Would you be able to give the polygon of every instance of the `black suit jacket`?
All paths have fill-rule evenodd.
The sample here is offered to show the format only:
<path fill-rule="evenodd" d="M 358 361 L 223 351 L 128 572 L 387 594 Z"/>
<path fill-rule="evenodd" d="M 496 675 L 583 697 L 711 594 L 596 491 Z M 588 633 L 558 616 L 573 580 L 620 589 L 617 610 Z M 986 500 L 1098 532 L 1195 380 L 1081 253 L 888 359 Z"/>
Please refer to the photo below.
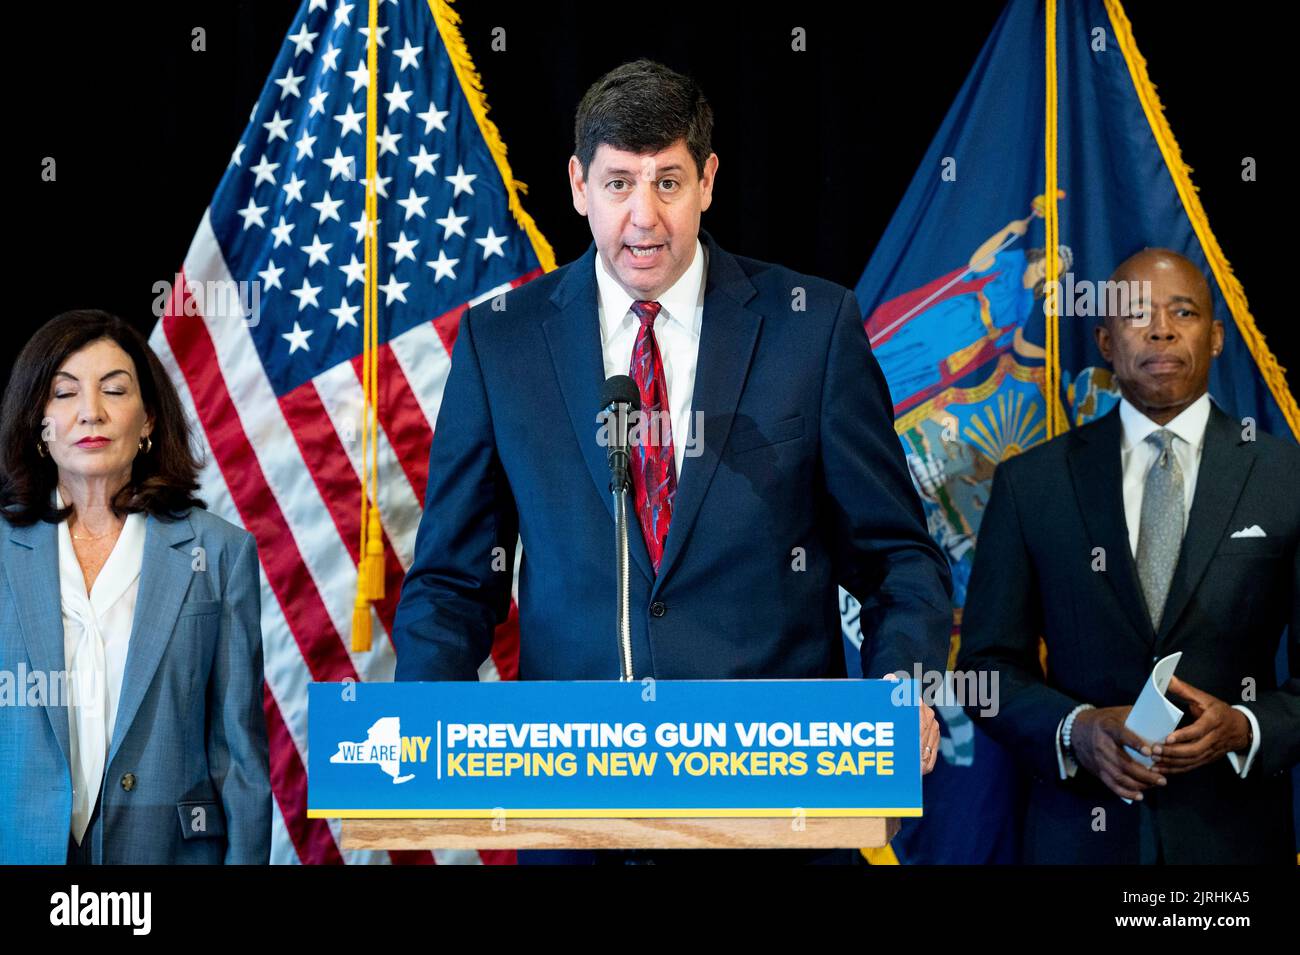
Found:
<path fill-rule="evenodd" d="M 1024 832 L 1024 856 L 1029 862 L 1138 863 L 1139 804 L 1127 805 L 1082 767 L 1072 779 L 1060 781 L 1055 746 L 1057 724 L 1080 702 L 1103 707 L 1133 704 L 1157 659 L 1183 650 L 1177 675 L 1193 686 L 1252 711 L 1261 727 L 1261 747 L 1245 780 L 1235 774 L 1226 758 L 1169 779 L 1168 787 L 1144 792 L 1167 863 L 1295 862 L 1290 770 L 1300 759 L 1300 590 L 1297 543 L 1300 538 L 1300 447 L 1261 433 L 1245 441 L 1242 426 L 1212 404 L 1190 516 L 1159 632 L 1153 632 L 1130 549 L 1122 499 L 1119 409 L 1002 464 L 996 470 L 965 605 L 958 668 L 998 670 L 1001 707 L 995 716 L 970 715 L 1018 757 L 1033 775 Z M 1281 638 L 1288 625 L 1290 679 L 1278 686 L 1274 663 Z M 1267 537 L 1233 538 L 1233 532 L 1258 524 Z M 1047 645 L 1046 677 L 1037 653 L 1040 634 Z M 1254 682 L 1254 700 L 1242 697 L 1247 680 Z"/>

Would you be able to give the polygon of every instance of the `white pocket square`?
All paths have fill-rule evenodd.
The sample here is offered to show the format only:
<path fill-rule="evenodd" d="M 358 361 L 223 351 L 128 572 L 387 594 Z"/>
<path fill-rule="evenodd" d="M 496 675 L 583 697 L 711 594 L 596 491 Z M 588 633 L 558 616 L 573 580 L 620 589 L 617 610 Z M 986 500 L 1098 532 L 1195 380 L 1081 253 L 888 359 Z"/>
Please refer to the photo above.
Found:
<path fill-rule="evenodd" d="M 1262 528 L 1256 524 L 1242 529 L 1231 534 L 1231 538 L 1235 539 L 1242 538 L 1262 538 L 1267 536 Z"/>

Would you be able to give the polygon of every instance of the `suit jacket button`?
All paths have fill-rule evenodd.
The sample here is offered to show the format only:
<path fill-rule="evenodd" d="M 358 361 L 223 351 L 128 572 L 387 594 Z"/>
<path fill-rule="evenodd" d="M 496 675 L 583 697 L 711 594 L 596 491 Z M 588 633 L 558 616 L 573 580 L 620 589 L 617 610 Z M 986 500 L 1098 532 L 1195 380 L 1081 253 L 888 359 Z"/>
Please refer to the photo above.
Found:
<path fill-rule="evenodd" d="M 661 601 L 654 601 L 650 607 L 651 614 L 655 617 L 661 617 L 666 614 L 667 608 L 665 604 Z"/>
<path fill-rule="evenodd" d="M 136 781 L 136 776 L 131 773 L 126 773 L 121 778 L 120 784 L 123 790 L 130 792 L 134 788 Z"/>

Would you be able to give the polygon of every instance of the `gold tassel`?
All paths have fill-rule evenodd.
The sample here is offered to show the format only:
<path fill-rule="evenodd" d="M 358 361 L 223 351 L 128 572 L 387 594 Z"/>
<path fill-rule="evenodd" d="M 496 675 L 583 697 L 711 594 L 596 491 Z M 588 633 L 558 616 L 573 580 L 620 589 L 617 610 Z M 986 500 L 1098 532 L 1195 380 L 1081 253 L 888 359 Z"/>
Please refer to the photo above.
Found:
<path fill-rule="evenodd" d="M 357 600 L 354 605 L 352 617 L 351 648 L 353 652 L 370 651 L 372 641 L 370 605 L 361 592 L 359 580 Z"/>
<path fill-rule="evenodd" d="M 380 518 L 377 506 L 369 510 L 369 525 L 367 539 L 367 547 L 363 563 L 366 587 L 365 594 L 369 600 L 382 600 L 385 595 L 385 579 Z"/>
<path fill-rule="evenodd" d="M 370 585 L 369 581 L 370 565 L 363 550 L 362 554 L 357 566 L 357 592 L 364 599 L 369 599 Z"/>

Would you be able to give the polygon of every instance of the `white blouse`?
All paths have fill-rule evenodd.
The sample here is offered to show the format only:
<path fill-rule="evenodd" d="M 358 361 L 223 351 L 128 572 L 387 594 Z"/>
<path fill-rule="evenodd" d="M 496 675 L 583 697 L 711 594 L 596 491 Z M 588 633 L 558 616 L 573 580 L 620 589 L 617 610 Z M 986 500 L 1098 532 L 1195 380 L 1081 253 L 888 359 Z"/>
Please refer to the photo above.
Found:
<path fill-rule="evenodd" d="M 109 743 L 112 738 L 122 685 L 142 566 L 146 525 L 144 514 L 128 514 L 113 549 L 88 594 L 66 520 L 58 524 L 59 577 L 64 640 L 65 665 L 68 671 L 70 751 L 74 792 L 71 832 L 79 845 L 84 835 L 103 780 Z M 65 506 L 60 493 L 56 492 L 57 507 Z"/>

